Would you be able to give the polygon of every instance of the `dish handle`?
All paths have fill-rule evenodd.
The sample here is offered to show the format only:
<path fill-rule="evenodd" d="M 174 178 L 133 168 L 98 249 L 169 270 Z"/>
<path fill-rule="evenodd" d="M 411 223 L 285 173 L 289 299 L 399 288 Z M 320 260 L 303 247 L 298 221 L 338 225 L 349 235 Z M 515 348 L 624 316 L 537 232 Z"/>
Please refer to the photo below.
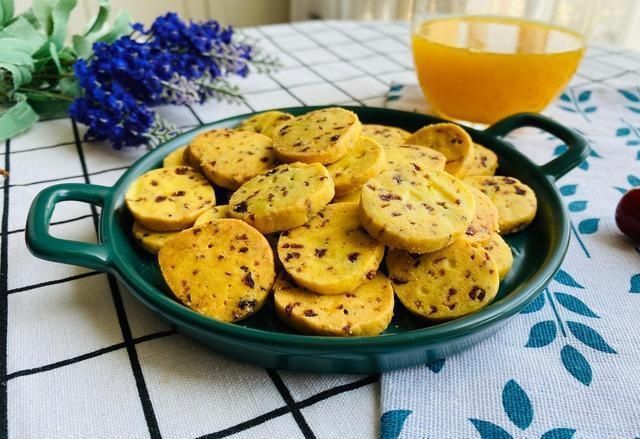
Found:
<path fill-rule="evenodd" d="M 25 237 L 27 245 L 32 254 L 40 258 L 56 262 L 81 266 L 100 271 L 110 271 L 112 266 L 111 252 L 104 242 L 96 244 L 62 239 L 54 237 L 49 233 L 50 221 L 55 208 L 56 204 L 62 201 L 81 201 L 96 205 L 103 205 L 110 192 L 110 188 L 102 186 L 88 184 L 68 183 L 49 187 L 40 192 L 34 199 L 28 214 Z"/>
<path fill-rule="evenodd" d="M 492 136 L 503 137 L 510 132 L 521 127 L 535 127 L 555 136 L 566 144 L 568 148 L 564 153 L 547 163 L 541 166 L 541 170 L 548 176 L 554 180 L 557 180 L 576 167 L 588 157 L 590 150 L 588 143 L 582 136 L 570 128 L 566 127 L 547 117 L 533 113 L 519 113 L 502 119 L 489 127 L 483 131 Z"/>

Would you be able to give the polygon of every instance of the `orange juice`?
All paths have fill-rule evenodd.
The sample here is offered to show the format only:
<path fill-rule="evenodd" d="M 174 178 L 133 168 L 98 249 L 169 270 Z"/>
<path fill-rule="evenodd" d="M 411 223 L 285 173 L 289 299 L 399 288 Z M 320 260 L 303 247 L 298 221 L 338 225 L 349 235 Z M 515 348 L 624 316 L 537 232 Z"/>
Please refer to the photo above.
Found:
<path fill-rule="evenodd" d="M 482 123 L 491 123 L 503 117 L 522 111 L 541 111 L 560 94 L 576 70 L 584 52 L 584 42 L 581 36 L 568 30 L 541 23 L 519 19 L 478 16 L 437 19 L 424 22 L 416 28 L 412 39 L 414 60 L 420 84 L 428 101 L 437 113 L 443 117 Z"/>

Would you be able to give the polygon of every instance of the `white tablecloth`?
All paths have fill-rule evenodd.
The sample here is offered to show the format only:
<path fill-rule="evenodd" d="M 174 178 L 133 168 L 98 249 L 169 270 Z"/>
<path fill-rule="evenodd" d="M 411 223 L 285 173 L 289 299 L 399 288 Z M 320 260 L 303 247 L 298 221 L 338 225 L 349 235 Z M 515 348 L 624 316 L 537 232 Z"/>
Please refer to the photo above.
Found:
<path fill-rule="evenodd" d="M 127 293 L 112 277 L 82 268 L 51 263 L 34 258 L 25 247 L 23 233 L 27 210 L 34 195 L 47 186 L 61 182 L 84 182 L 110 186 L 134 160 L 145 152 L 143 148 L 113 151 L 106 144 L 82 141 L 83 128 L 66 119 L 38 123 L 31 131 L 7 142 L 0 154 L 0 164 L 11 172 L 0 195 L 2 213 L 0 259 L 0 372 L 4 378 L 0 391 L 0 437 L 126 437 L 130 438 L 239 437 L 288 437 L 359 438 L 378 436 L 381 415 L 378 376 L 318 376 L 269 370 L 228 360 L 173 332 Z M 639 182 L 634 139 L 638 140 L 638 116 L 630 110 L 623 115 L 612 115 L 621 130 L 619 137 L 593 122 L 593 131 L 612 141 L 593 148 L 603 157 L 619 144 L 626 153 L 622 170 L 607 169 L 599 155 L 589 159 L 592 181 L 567 190 L 567 202 L 577 203 L 574 218 L 577 229 L 570 256 L 575 265 L 567 274 L 596 295 L 601 285 L 610 285 L 600 296 L 583 302 L 603 319 L 589 321 L 616 350 L 615 354 L 596 352 L 570 341 L 588 357 L 593 371 L 591 388 L 568 374 L 544 384 L 544 374 L 534 382 L 513 372 L 521 362 L 561 368 L 559 349 L 525 349 L 527 331 L 515 337 L 510 326 L 491 342 L 460 356 L 485 362 L 472 371 L 455 366 L 463 362 L 454 358 L 428 368 L 440 379 L 435 385 L 420 371 L 419 379 L 425 380 L 421 411 L 401 405 L 412 398 L 410 374 L 383 377 L 383 434 L 393 438 L 402 431 L 405 437 L 470 436 L 478 435 L 467 418 L 473 417 L 507 426 L 500 400 L 501 385 L 509 373 L 534 403 L 536 415 L 554 400 L 553 388 L 570 386 L 577 390 L 571 399 L 562 399 L 570 412 L 572 403 L 585 398 L 585 391 L 598 393 L 601 385 L 616 386 L 607 397 L 623 398 L 625 389 L 638 395 L 638 379 L 623 375 L 612 383 L 617 359 L 637 369 L 638 357 L 620 349 L 625 339 L 638 343 L 638 330 L 632 331 L 607 312 L 607 304 L 616 301 L 637 315 L 639 295 L 629 294 L 629 265 L 638 261 L 623 239 L 616 238 L 614 246 L 626 256 L 624 277 L 615 261 L 601 258 L 601 246 L 610 246 L 615 232 L 611 219 L 612 206 L 619 195 L 612 186 L 626 188 Z M 328 104 L 384 106 L 391 83 L 410 84 L 414 82 L 406 24 L 323 21 L 267 26 L 245 30 L 279 55 L 285 66 L 279 72 L 236 81 L 247 98 L 245 104 L 210 103 L 190 108 L 162 108 L 162 113 L 185 129 L 229 116 L 276 107 Z M 589 111 L 590 103 L 579 98 L 580 83 L 616 87 L 617 81 L 637 84 L 639 57 L 613 51 L 591 50 L 576 78 L 562 119 L 576 127 L 607 112 L 605 108 Z M 66 201 L 54 213 L 52 232 L 59 237 L 90 241 L 96 240 L 96 213 L 85 204 Z M 486 395 L 477 411 L 435 419 L 436 407 L 451 409 L 471 391 Z M 531 327 L 538 321 L 557 320 L 548 301 L 539 313 L 517 317 Z M 516 343 L 526 355 L 513 359 L 501 356 L 500 343 Z M 482 367 L 502 371 L 491 381 L 473 379 Z M 588 273 L 577 269 L 588 260 L 587 251 L 596 265 Z M 613 430 L 640 436 L 637 410 L 635 428 Z M 588 218 L 600 218 L 600 232 L 588 234 L 595 224 Z M 606 398 L 596 408 L 619 407 Z M 565 294 L 579 296 L 582 291 L 570 285 Z M 625 411 L 610 421 L 624 423 L 621 417 L 633 414 Z M 596 195 L 602 202 L 582 203 Z M 640 291 L 640 278 L 630 288 Z M 531 436 L 512 428 L 515 436 Z M 600 187 L 595 184 L 597 178 L 607 179 Z M 449 393 L 452 388 L 460 392 L 454 399 Z M 632 100 L 627 105 L 636 109 L 640 104 Z M 546 156 L 553 152 L 545 145 Z"/>

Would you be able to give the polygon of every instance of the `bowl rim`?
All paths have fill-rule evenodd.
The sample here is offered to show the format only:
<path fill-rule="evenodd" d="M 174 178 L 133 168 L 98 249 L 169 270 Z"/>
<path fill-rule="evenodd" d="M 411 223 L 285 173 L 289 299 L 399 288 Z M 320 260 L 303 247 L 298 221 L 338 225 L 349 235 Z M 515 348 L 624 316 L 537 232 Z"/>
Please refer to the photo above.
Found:
<path fill-rule="evenodd" d="M 554 228 L 556 233 L 555 248 L 550 248 L 540 268 L 530 278 L 513 289 L 508 295 L 472 314 L 450 321 L 405 332 L 372 336 L 354 337 L 317 336 L 273 331 L 248 327 L 209 318 L 186 307 L 153 286 L 116 251 L 110 251 L 114 256 L 111 269 L 128 287 L 134 295 L 155 311 L 168 314 L 185 325 L 232 338 L 242 339 L 246 342 L 279 344 L 306 349 L 331 349 L 348 350 L 353 348 L 372 349 L 411 344 L 441 342 L 463 336 L 516 314 L 537 296 L 558 270 L 567 252 L 570 236 L 570 228 L 568 214 L 552 178 L 543 172 L 541 168 L 520 152 L 510 143 L 497 136 L 468 127 L 462 126 L 474 139 L 490 139 L 491 143 L 501 142 L 507 151 L 511 161 L 516 160 L 531 171 L 547 190 L 552 199 L 545 198 L 545 202 L 552 203 L 556 214 Z M 207 123 L 179 135 L 140 157 L 114 184 L 105 200 L 100 218 L 100 239 L 103 245 L 110 246 L 113 237 L 120 232 L 116 212 L 123 204 L 123 200 L 129 182 L 150 169 L 169 152 L 183 145 L 197 133 L 216 127 L 228 126 L 260 112 L 250 112 Z M 340 106 L 350 111 L 402 115 L 422 118 L 428 124 L 448 121 L 433 116 L 383 108 L 347 106 Z M 331 106 L 314 106 L 310 107 L 293 107 L 273 109 L 297 114 Z"/>

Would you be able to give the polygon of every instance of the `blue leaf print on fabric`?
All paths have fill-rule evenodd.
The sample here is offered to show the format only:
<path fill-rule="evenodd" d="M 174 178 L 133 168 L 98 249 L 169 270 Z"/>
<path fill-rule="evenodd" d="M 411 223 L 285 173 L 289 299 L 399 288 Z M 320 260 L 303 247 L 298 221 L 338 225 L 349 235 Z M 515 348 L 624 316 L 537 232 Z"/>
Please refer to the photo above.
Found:
<path fill-rule="evenodd" d="M 571 99 L 567 93 L 562 93 L 560 97 L 561 100 L 565 102 L 571 102 Z"/>
<path fill-rule="evenodd" d="M 572 295 L 567 294 L 559 292 L 554 293 L 554 294 L 559 303 L 565 308 L 570 311 L 587 317 L 598 318 L 600 317 L 590 309 L 584 302 Z"/>
<path fill-rule="evenodd" d="M 630 279 L 630 286 L 629 293 L 636 294 L 640 294 L 640 273 L 633 275 Z"/>
<path fill-rule="evenodd" d="M 592 113 L 596 111 L 597 109 L 597 107 L 593 106 L 591 106 L 584 109 L 583 110 L 584 113 Z"/>
<path fill-rule="evenodd" d="M 636 140 L 630 140 L 626 142 L 627 147 L 628 146 L 635 146 L 640 145 L 640 141 Z"/>
<path fill-rule="evenodd" d="M 589 386 L 592 380 L 592 370 L 588 362 L 578 350 L 569 345 L 565 345 L 561 351 L 561 358 L 563 365 L 568 372 L 583 384 Z"/>
<path fill-rule="evenodd" d="M 640 102 L 640 97 L 639 97 L 632 92 L 627 90 L 623 90 L 621 89 L 617 91 L 630 101 L 635 102 Z"/>
<path fill-rule="evenodd" d="M 444 359 L 438 359 L 426 364 L 426 365 L 431 371 L 435 373 L 439 373 L 442 369 L 444 365 L 446 360 Z"/>
<path fill-rule="evenodd" d="M 568 147 L 566 145 L 562 144 L 563 145 L 558 145 L 554 150 L 553 154 L 557 156 L 567 151 L 568 149 Z"/>
<path fill-rule="evenodd" d="M 617 137 L 621 137 L 629 135 L 631 132 L 632 131 L 628 128 L 626 127 L 622 127 L 617 129 L 616 134 Z"/>
<path fill-rule="evenodd" d="M 614 187 L 614 189 L 615 189 L 621 193 L 626 195 L 627 189 L 619 187 Z M 640 154 L 640 151 L 639 152 Z"/>
<path fill-rule="evenodd" d="M 541 439 L 571 439 L 576 431 L 577 430 L 566 428 L 555 428 L 544 433 L 541 437 Z"/>
<path fill-rule="evenodd" d="M 526 393 L 515 380 L 511 379 L 505 386 L 502 393 L 502 401 L 504 410 L 511 422 L 519 428 L 523 430 L 529 427 L 533 419 L 533 408 L 530 399 Z"/>
<path fill-rule="evenodd" d="M 586 219 L 580 222 L 578 226 L 578 230 L 583 234 L 592 234 L 597 232 L 599 223 L 599 219 L 597 218 L 589 218 L 591 219 Z"/>
<path fill-rule="evenodd" d="M 557 282 L 566 286 L 583 289 L 585 288 L 581 285 L 572 277 L 565 271 L 561 269 L 555 274 L 554 278 Z"/>
<path fill-rule="evenodd" d="M 480 435 L 482 439 L 514 439 L 511 435 L 501 427 L 497 425 L 490 422 L 477 419 L 470 418 L 470 420 Z"/>
<path fill-rule="evenodd" d="M 591 147 L 589 154 L 590 157 L 601 158 L 603 158 L 592 148 Z"/>
<path fill-rule="evenodd" d="M 633 175 L 628 175 L 627 180 L 631 186 L 635 187 L 640 185 L 640 178 L 637 177 Z"/>
<path fill-rule="evenodd" d="M 565 185 L 559 188 L 559 190 L 562 196 L 567 196 L 574 195 L 576 192 L 577 185 L 575 184 L 568 184 L 570 185 Z"/>
<path fill-rule="evenodd" d="M 604 339 L 597 331 L 590 327 L 581 323 L 573 321 L 567 321 L 567 324 L 571 333 L 580 341 L 584 344 L 594 349 L 602 352 L 615 354 L 617 353 Z"/>
<path fill-rule="evenodd" d="M 580 169 L 585 170 L 585 171 L 589 169 L 589 163 L 585 160 L 578 166 Z"/>
<path fill-rule="evenodd" d="M 579 94 L 578 99 L 579 102 L 585 102 L 589 100 L 592 92 L 591 93 L 590 89 Z"/>
<path fill-rule="evenodd" d="M 636 155 L 636 160 L 640 160 L 640 151 L 638 151 Z"/>
<path fill-rule="evenodd" d="M 384 413 L 381 418 L 380 434 L 381 439 L 397 439 L 402 431 L 406 419 L 412 414 L 412 410 L 391 410 Z"/>
<path fill-rule="evenodd" d="M 585 210 L 587 206 L 587 201 L 581 200 L 579 201 L 574 201 L 570 203 L 569 203 L 568 207 L 571 212 L 579 212 Z"/>
<path fill-rule="evenodd" d="M 625 107 L 635 113 L 640 113 L 640 108 L 632 107 L 630 106 Z"/>
<path fill-rule="evenodd" d="M 574 113 L 577 111 L 572 108 L 560 105 L 561 106 L 557 106 L 560 108 L 566 111 Z"/>
<path fill-rule="evenodd" d="M 529 338 L 525 346 L 526 347 L 537 348 L 546 346 L 555 340 L 557 333 L 557 329 L 555 323 L 551 320 L 546 320 L 535 324 L 530 330 L 529 334 Z"/>
<path fill-rule="evenodd" d="M 527 314 L 536 312 L 540 310 L 544 306 L 545 302 L 545 298 L 544 294 L 539 294 L 537 298 L 535 299 L 524 308 L 521 312 L 521 314 Z"/>

